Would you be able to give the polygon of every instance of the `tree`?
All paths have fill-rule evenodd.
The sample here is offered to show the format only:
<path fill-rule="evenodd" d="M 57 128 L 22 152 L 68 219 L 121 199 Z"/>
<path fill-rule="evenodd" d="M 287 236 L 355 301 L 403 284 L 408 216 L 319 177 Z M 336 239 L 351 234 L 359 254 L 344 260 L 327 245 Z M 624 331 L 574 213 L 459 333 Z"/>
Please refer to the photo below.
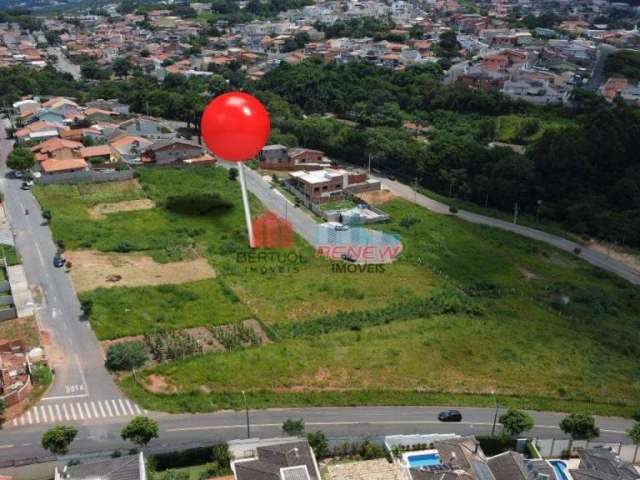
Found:
<path fill-rule="evenodd" d="M 145 446 L 153 439 L 158 437 L 158 423 L 154 420 L 148 417 L 138 416 L 131 420 L 121 431 L 121 438 L 124 440 L 129 440 L 140 446 Z"/>
<path fill-rule="evenodd" d="M 573 413 L 562 419 L 559 425 L 563 432 L 571 436 L 572 439 L 581 439 L 590 440 L 600 435 L 600 429 L 596 426 L 594 417 L 588 414 L 583 414 Z"/>
<path fill-rule="evenodd" d="M 282 426 L 282 430 L 286 435 L 291 436 L 301 436 L 304 432 L 305 428 L 304 421 L 301 419 L 297 420 L 293 419 L 288 419 L 283 422 Z"/>
<path fill-rule="evenodd" d="M 105 366 L 108 369 L 113 371 L 126 370 L 132 370 L 141 366 L 145 363 L 148 357 L 143 343 L 138 341 L 131 341 L 133 342 L 128 342 L 113 344 L 108 348 L 106 357 Z"/>
<path fill-rule="evenodd" d="M 4 399 L 0 399 L 0 417 L 2 417 L 3 416 L 6 409 L 6 403 Z"/>
<path fill-rule="evenodd" d="M 523 411 L 511 408 L 506 413 L 500 416 L 499 420 L 503 427 L 504 432 L 510 436 L 514 437 L 525 431 L 532 429 L 534 425 L 533 419 L 528 414 Z"/>
<path fill-rule="evenodd" d="M 228 172 L 228 176 L 229 180 L 236 180 L 236 179 L 238 176 L 239 172 L 237 168 L 232 168 L 234 167 L 230 168 Z"/>
<path fill-rule="evenodd" d="M 76 428 L 67 426 L 56 426 L 46 432 L 45 433 L 42 438 L 41 446 L 56 455 L 62 455 L 68 453 L 70 445 L 76 437 L 78 432 Z"/>
<path fill-rule="evenodd" d="M 25 171 L 30 169 L 34 166 L 35 162 L 35 158 L 33 152 L 26 148 L 15 148 L 9 155 L 7 161 L 7 166 L 13 170 L 21 171 Z"/>
<path fill-rule="evenodd" d="M 629 432 L 627 432 L 629 436 L 636 445 L 640 445 L 640 422 L 636 422 L 632 428 L 627 431 Z"/>
<path fill-rule="evenodd" d="M 456 53 L 460 46 L 457 39 L 457 35 L 455 31 L 451 30 L 448 30 L 440 34 L 438 46 L 448 54 L 452 55 Z"/>
<path fill-rule="evenodd" d="M 129 59 L 124 57 L 119 57 L 114 60 L 112 68 L 115 75 L 121 78 L 126 76 L 130 72 L 131 66 Z"/>
<path fill-rule="evenodd" d="M 309 444 L 314 451 L 315 455 L 318 459 L 326 458 L 329 452 L 328 449 L 328 443 L 325 435 L 322 431 L 318 431 L 314 433 L 307 433 L 307 439 Z"/>
<path fill-rule="evenodd" d="M 50 210 L 46 209 L 42 211 L 42 216 L 44 220 L 48 223 L 50 222 L 52 218 L 52 214 Z"/>

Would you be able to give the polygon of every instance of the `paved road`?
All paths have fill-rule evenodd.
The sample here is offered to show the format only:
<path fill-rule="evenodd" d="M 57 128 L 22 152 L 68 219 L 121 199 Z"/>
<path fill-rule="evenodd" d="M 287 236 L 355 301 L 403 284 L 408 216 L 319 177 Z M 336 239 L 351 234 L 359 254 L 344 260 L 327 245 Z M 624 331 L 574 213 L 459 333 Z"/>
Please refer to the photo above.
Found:
<path fill-rule="evenodd" d="M 56 68 L 61 71 L 67 73 L 71 74 L 74 79 L 79 80 L 81 77 L 81 73 L 80 66 L 71 62 L 64 54 L 60 47 L 54 47 L 49 49 L 50 53 L 56 56 L 58 61 L 57 60 Z"/>
<path fill-rule="evenodd" d="M 50 421 L 57 412 L 69 411 L 69 419 L 73 418 L 70 412 L 79 408 L 76 402 L 119 401 L 124 398 L 103 366 L 104 361 L 99 344 L 88 322 L 82 319 L 80 306 L 73 285 L 64 270 L 53 266 L 52 259 L 56 250 L 49 228 L 43 222 L 39 205 L 31 192 L 20 190 L 21 180 L 6 178 L 5 160 L 12 147 L 12 142 L 6 139 L 3 128 L 0 134 L 0 187 L 4 192 L 5 200 L 4 205 L 7 216 L 13 230 L 16 246 L 21 255 L 27 279 L 35 292 L 36 301 L 38 305 L 36 316 L 40 327 L 50 338 L 49 356 L 56 373 L 54 383 L 39 405 L 17 422 L 26 424 L 37 419 Z M 89 402 L 90 414 L 94 406 Z M 80 418 L 80 413 L 76 411 L 75 416 Z M 25 215 L 27 208 L 30 213 Z"/>
<path fill-rule="evenodd" d="M 436 420 L 437 413 L 446 407 L 348 407 L 342 408 L 277 409 L 250 411 L 251 436 L 265 438 L 279 435 L 282 422 L 288 418 L 303 418 L 309 431 L 323 430 L 328 436 L 373 436 L 403 433 L 432 433 L 487 434 L 491 432 L 494 415 L 494 408 L 462 408 L 464 422 L 442 424 Z M 220 440 L 228 440 L 247 437 L 244 412 L 232 412 L 226 411 L 210 414 L 184 415 L 154 415 L 160 424 L 160 437 L 150 444 L 151 451 L 215 443 Z M 132 447 L 120 440 L 119 433 L 125 422 L 111 420 L 107 422 L 80 422 L 78 439 L 74 442 L 72 451 L 77 454 L 110 451 Z M 0 433 L 0 462 L 11 460 L 48 456 L 39 446 L 42 430 L 35 425 L 27 428 L 11 429 Z M 526 435 L 541 438 L 568 438 L 556 427 L 563 414 L 531 412 L 537 426 Z M 601 430 L 600 441 L 631 443 L 624 433 L 632 422 L 617 418 L 596 418 Z"/>
<path fill-rule="evenodd" d="M 585 88 L 592 91 L 597 91 L 604 81 L 604 71 L 607 58 L 610 54 L 616 52 L 617 48 L 607 44 L 600 44 L 598 47 L 596 61 L 591 76 Z"/>
<path fill-rule="evenodd" d="M 515 224 L 509 222 L 459 209 L 456 215 L 463 220 L 508 231 L 536 240 L 544 242 L 557 248 L 572 253 L 575 248 L 581 248 L 581 258 L 598 267 L 613 273 L 625 279 L 634 284 L 640 284 L 640 273 L 627 265 L 604 254 L 561 237 L 528 227 Z M 395 194 L 437 213 L 449 214 L 449 206 L 414 191 L 410 186 L 385 178 L 378 179 Z"/>

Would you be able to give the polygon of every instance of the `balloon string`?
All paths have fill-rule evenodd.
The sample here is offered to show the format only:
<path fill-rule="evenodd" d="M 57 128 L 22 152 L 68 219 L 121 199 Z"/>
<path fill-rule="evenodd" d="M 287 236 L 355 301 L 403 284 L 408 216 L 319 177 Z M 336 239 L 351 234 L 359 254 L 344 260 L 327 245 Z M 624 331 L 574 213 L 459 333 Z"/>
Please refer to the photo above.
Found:
<path fill-rule="evenodd" d="M 239 174 L 241 189 L 242 198 L 249 241 L 250 248 L 255 248 L 255 243 L 252 226 L 249 202 L 246 184 L 245 175 L 245 167 L 243 163 L 240 163 L 239 168 Z"/>

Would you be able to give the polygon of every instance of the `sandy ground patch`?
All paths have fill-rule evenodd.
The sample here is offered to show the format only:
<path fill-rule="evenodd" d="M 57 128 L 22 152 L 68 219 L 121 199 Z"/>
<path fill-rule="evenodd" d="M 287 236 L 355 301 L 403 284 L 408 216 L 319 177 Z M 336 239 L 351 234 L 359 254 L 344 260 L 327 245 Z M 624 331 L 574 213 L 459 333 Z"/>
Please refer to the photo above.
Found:
<path fill-rule="evenodd" d="M 616 247 L 602 242 L 591 240 L 587 245 L 589 248 L 605 254 L 616 260 L 620 261 L 640 273 L 640 255 L 622 251 Z"/>
<path fill-rule="evenodd" d="M 72 262 L 70 274 L 75 287 L 78 292 L 90 291 L 100 287 L 107 288 L 121 286 L 127 287 L 186 283 L 215 277 L 216 272 L 204 258 L 163 264 L 155 262 L 151 257 L 138 254 L 109 254 L 87 250 L 80 251 L 66 251 L 64 255 L 68 261 Z"/>
<path fill-rule="evenodd" d="M 145 377 L 145 381 L 144 388 L 152 393 L 159 394 L 167 394 L 174 393 L 176 390 L 174 386 L 169 385 L 166 378 L 162 376 L 153 374 Z"/>
<path fill-rule="evenodd" d="M 149 199 L 139 199 L 137 200 L 126 201 L 111 203 L 101 203 L 97 204 L 88 210 L 88 213 L 91 218 L 96 220 L 105 218 L 107 215 L 119 212 L 124 212 L 151 209 L 155 207 L 155 202 Z"/>
<path fill-rule="evenodd" d="M 365 202 L 371 205 L 381 205 L 391 200 L 396 197 L 391 191 L 387 190 L 375 190 L 377 191 L 364 192 L 357 195 L 360 198 Z"/>

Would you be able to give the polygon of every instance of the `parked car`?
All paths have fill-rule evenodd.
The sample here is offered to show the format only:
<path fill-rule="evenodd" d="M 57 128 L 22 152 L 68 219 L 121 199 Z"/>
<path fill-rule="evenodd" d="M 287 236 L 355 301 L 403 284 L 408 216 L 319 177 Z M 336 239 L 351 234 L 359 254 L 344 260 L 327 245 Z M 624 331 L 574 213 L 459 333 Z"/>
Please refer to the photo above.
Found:
<path fill-rule="evenodd" d="M 64 266 L 66 261 L 58 251 L 54 256 L 53 259 L 53 263 L 54 267 L 59 268 Z"/>
<path fill-rule="evenodd" d="M 31 186 L 32 186 L 33 182 L 29 182 L 25 181 L 23 183 L 22 181 L 21 189 L 24 190 L 30 190 Z"/>
<path fill-rule="evenodd" d="M 449 411 L 444 411 L 439 413 L 438 418 L 439 421 L 444 422 L 460 422 L 462 421 L 462 417 L 461 413 L 457 410 L 447 410 Z"/>
<path fill-rule="evenodd" d="M 342 261 L 343 260 L 354 263 L 358 260 L 356 258 L 350 255 L 346 254 L 341 254 Z"/>
<path fill-rule="evenodd" d="M 334 227 L 335 231 L 347 231 L 351 228 L 347 225 L 339 224 Z"/>

